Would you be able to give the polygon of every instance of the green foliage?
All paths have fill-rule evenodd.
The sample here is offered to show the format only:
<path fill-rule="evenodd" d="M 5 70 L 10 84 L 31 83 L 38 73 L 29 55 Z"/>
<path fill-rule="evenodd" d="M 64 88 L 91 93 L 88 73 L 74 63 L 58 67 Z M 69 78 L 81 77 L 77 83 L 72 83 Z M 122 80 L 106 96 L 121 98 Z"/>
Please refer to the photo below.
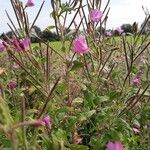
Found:
<path fill-rule="evenodd" d="M 121 29 L 123 29 L 125 33 L 132 33 L 132 26 L 129 24 L 123 24 L 122 26 L 121 24 Z"/>
<path fill-rule="evenodd" d="M 44 30 L 42 33 L 42 36 L 43 40 L 48 41 L 59 41 L 59 36 L 54 32 L 49 31 L 49 28 L 48 30 Z"/>
<path fill-rule="evenodd" d="M 34 29 L 39 38 L 36 39 L 38 43 L 30 43 L 29 46 L 21 51 L 17 51 L 16 45 L 5 36 L 6 40 L 4 44 L 6 49 L 1 53 L 0 72 L 0 149 L 24 149 L 61 150 L 105 150 L 108 142 L 120 141 L 126 150 L 145 149 L 149 149 L 149 143 L 150 133 L 149 129 L 150 119 L 150 83 L 149 85 L 150 77 L 149 70 L 150 72 L 149 38 L 147 35 L 142 35 L 142 31 L 138 31 L 135 23 L 133 26 L 126 24 L 122 26 L 125 32 L 133 32 L 130 36 L 123 35 L 116 37 L 109 37 L 104 35 L 106 22 L 108 17 L 109 7 L 108 9 L 109 0 L 105 7 L 106 15 L 104 14 L 103 19 L 97 23 L 90 20 L 88 23 L 89 11 L 86 15 L 85 10 L 87 6 L 89 10 L 93 8 L 98 8 L 101 4 L 100 0 L 88 2 L 86 6 L 83 1 L 75 1 L 71 0 L 68 4 L 61 1 L 51 0 L 52 8 L 52 15 L 55 24 L 48 27 L 42 32 L 38 27 L 33 24 L 31 28 L 26 13 L 26 8 L 17 0 L 17 6 L 16 2 L 12 1 L 20 26 L 19 33 L 16 33 L 15 38 L 19 41 L 17 46 L 23 47 L 22 40 L 26 37 L 33 38 L 31 30 Z M 85 41 L 80 41 L 74 46 L 74 40 L 80 35 L 85 36 Z M 89 49 L 89 52 L 77 54 L 75 51 L 76 46 L 78 50 Z M 69 18 L 70 13 L 75 14 L 73 19 Z M 9 81 L 13 81 L 16 83 L 14 88 Z M 52 32 L 54 28 L 57 32 Z M 14 68 L 14 64 L 19 66 Z"/>

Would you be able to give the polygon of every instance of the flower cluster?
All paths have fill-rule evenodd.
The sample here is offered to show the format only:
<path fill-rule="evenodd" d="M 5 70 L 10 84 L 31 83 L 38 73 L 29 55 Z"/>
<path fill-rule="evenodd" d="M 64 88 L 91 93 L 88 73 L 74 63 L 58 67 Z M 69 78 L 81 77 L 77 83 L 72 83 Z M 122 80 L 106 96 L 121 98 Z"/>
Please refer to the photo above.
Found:
<path fill-rule="evenodd" d="M 111 37 L 112 36 L 112 32 L 111 31 L 107 31 L 105 32 L 106 36 Z"/>
<path fill-rule="evenodd" d="M 13 93 L 15 90 L 17 86 L 17 83 L 14 81 L 10 81 L 8 86 L 11 93 Z"/>
<path fill-rule="evenodd" d="M 141 78 L 138 76 L 137 76 L 132 80 L 132 84 L 135 86 L 139 86 L 141 83 Z"/>
<path fill-rule="evenodd" d="M 103 15 L 103 12 L 97 9 L 93 9 L 92 11 L 91 9 L 90 15 L 90 19 L 94 22 L 99 22 L 101 19 Z"/>
<path fill-rule="evenodd" d="M 50 116 L 47 116 L 42 119 L 36 120 L 34 124 L 34 125 L 39 126 L 48 126 L 46 127 L 51 128 L 51 120 Z"/>
<path fill-rule="evenodd" d="M 73 42 L 73 48 L 74 52 L 78 53 L 76 54 L 82 54 L 87 53 L 91 50 L 90 49 L 87 44 L 85 36 L 80 36 L 76 38 Z"/>
<path fill-rule="evenodd" d="M 123 29 L 119 28 L 117 28 L 116 31 L 120 34 L 121 34 L 125 31 Z"/>
<path fill-rule="evenodd" d="M 6 48 L 3 40 L 0 40 L 0 52 L 4 51 Z"/>
<path fill-rule="evenodd" d="M 18 52 L 23 51 L 29 47 L 30 43 L 30 39 L 27 37 L 25 38 L 20 40 L 16 39 L 13 40 L 12 43 L 15 48 Z"/>
<path fill-rule="evenodd" d="M 28 0 L 26 4 L 26 7 L 33 7 L 34 5 L 34 4 L 33 0 Z"/>
<path fill-rule="evenodd" d="M 124 148 L 122 144 L 121 145 L 120 141 L 116 141 L 113 143 L 114 142 L 109 142 L 107 145 L 107 149 L 105 150 L 124 150 Z"/>

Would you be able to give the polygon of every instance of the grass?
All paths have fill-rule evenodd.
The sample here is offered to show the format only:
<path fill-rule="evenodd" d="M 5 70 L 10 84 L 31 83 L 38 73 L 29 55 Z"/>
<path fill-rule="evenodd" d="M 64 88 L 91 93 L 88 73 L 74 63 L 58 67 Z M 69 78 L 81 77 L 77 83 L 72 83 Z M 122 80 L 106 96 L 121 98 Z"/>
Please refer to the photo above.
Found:
<path fill-rule="evenodd" d="M 62 43 L 59 41 L 53 41 L 55 42 L 50 42 L 49 44 L 52 48 L 56 48 L 54 49 L 60 51 L 63 50 Z M 65 43 L 65 49 L 67 49 L 68 51 L 69 47 L 69 43 L 71 42 L 67 41 Z M 33 47 L 38 46 L 38 43 L 32 43 L 32 45 Z M 43 46 L 44 46 L 44 45 L 43 44 Z"/>
<path fill-rule="evenodd" d="M 12 105 L 11 111 L 15 119 L 20 117 L 20 112 L 18 111 L 20 107 L 16 100 L 19 98 L 20 91 L 24 92 L 29 104 L 27 104 L 26 110 L 27 116 L 32 110 L 32 106 L 35 110 L 41 109 L 44 103 L 45 91 L 51 86 L 55 83 L 55 78 L 60 75 L 61 79 L 51 100 L 47 106 L 48 108 L 48 113 L 52 118 L 54 126 L 58 128 L 56 129 L 52 126 L 52 136 L 55 135 L 59 137 L 56 141 L 63 138 L 65 144 L 70 132 L 74 129 L 83 136 L 84 142 L 84 146 L 89 146 L 89 133 L 93 133 L 90 136 L 90 142 L 94 148 L 100 143 L 104 143 L 98 147 L 104 147 L 109 137 L 108 132 L 112 137 L 114 136 L 123 137 L 126 145 L 132 144 L 132 141 L 127 143 L 126 139 L 138 141 L 134 135 L 130 136 L 128 129 L 132 130 L 133 124 L 129 122 L 134 121 L 134 120 L 141 123 L 148 124 L 146 119 L 142 120 L 141 114 L 147 114 L 149 107 L 145 101 L 145 96 L 140 104 L 144 108 L 142 113 L 137 113 L 141 118 L 135 116 L 135 118 L 131 115 L 137 111 L 132 109 L 132 114 L 129 114 L 129 108 L 126 109 L 126 117 L 115 118 L 118 113 L 123 108 L 126 101 L 134 95 L 135 88 L 127 83 L 124 89 L 122 87 L 123 83 L 121 80 L 125 78 L 125 63 L 121 37 L 113 37 L 109 39 L 103 40 L 101 45 L 109 44 L 106 49 L 109 49 L 113 42 L 113 40 L 117 42 L 116 46 L 118 46 L 120 51 L 116 52 L 121 56 L 121 60 L 115 57 L 116 53 L 109 59 L 106 65 L 112 67 L 111 63 L 115 60 L 117 62 L 115 67 L 112 71 L 109 81 L 107 79 L 107 72 L 101 72 L 102 76 L 97 80 L 98 73 L 97 71 L 99 60 L 96 53 L 92 53 L 92 58 L 90 61 L 89 57 L 78 57 L 69 69 L 66 66 L 66 62 L 60 60 L 54 52 L 49 57 L 46 50 L 46 45 L 42 44 L 42 50 L 43 56 L 39 57 L 37 52 L 40 52 L 39 45 L 38 43 L 33 43 L 32 46 L 35 50 L 31 56 L 30 62 L 23 54 L 23 62 L 26 66 L 27 73 L 23 70 L 15 70 L 15 75 L 14 73 L 9 67 L 5 66 L 7 69 L 8 81 L 4 78 L 3 82 L 7 85 L 9 80 L 14 80 L 16 74 L 21 86 L 16 90 L 14 95 L 8 94 L 6 95 L 9 103 Z M 69 50 L 70 41 L 66 41 L 64 45 L 59 41 L 54 42 L 49 42 L 49 45 L 56 51 L 64 56 L 71 53 L 63 53 L 63 50 Z M 88 65 L 87 72 L 90 68 L 89 75 L 93 81 L 89 82 L 89 78 L 86 73 L 87 61 L 90 65 L 93 59 L 93 64 L 96 69 L 94 73 L 92 66 Z M 70 94 L 73 101 L 71 107 L 67 104 L 63 102 L 68 98 L 68 93 Z M 133 45 L 134 39 L 130 36 L 126 36 L 126 43 Z M 109 54 L 109 50 L 103 53 L 102 61 L 105 62 Z M 0 57 L 8 61 L 2 61 L 9 64 L 8 56 L 6 58 L 6 50 Z M 39 90 L 40 84 L 30 78 L 29 73 L 35 79 L 43 84 Z M 0 137 L 2 143 L 8 147 L 7 140 Z M 142 42 L 142 37 L 140 37 L 137 42 L 136 46 L 139 47 Z M 94 126 L 100 124 L 101 128 L 97 130 Z M 100 130 L 102 136 L 96 137 Z M 37 68 L 37 61 L 42 69 Z M 124 92 L 122 97 L 118 91 Z M 93 51 L 92 44 L 88 43 Z M 33 138 L 28 135 L 27 134 L 28 139 Z M 29 139 L 28 142 L 31 146 L 32 144 Z M 45 140 L 41 140 L 45 146 Z M 148 141 L 145 137 L 143 142 Z M 136 74 L 136 70 L 131 73 Z M 98 114 L 94 114 L 97 110 Z M 65 120 L 65 128 L 63 125 Z M 79 127 L 75 127 L 78 123 Z M 145 136 L 149 136 L 145 132 Z M 142 134 L 140 138 L 144 138 Z M 24 86 L 27 89 L 24 91 Z M 139 88 L 139 90 L 145 86 Z M 106 124 L 110 121 L 110 124 Z M 89 124 L 91 128 L 89 130 Z M 95 141 L 91 140 L 95 138 Z M 64 71 L 65 69 L 69 71 Z M 141 141 L 141 145 L 143 145 Z"/>
<path fill-rule="evenodd" d="M 62 50 L 62 43 L 59 41 L 52 41 L 54 42 L 50 42 L 50 46 L 53 48 L 57 49 L 58 50 Z M 132 37 L 134 36 L 125 36 L 125 38 L 130 44 L 133 43 L 134 38 Z M 115 36 L 110 39 L 114 39 L 117 43 L 118 42 L 122 40 L 121 36 Z M 137 44 L 141 44 L 143 40 L 146 36 L 144 35 L 142 36 L 140 36 L 140 37 L 137 42 L 139 43 Z M 70 41 L 65 41 L 65 48 L 68 49 L 69 49 L 69 45 Z M 38 43 L 33 43 L 32 46 L 38 46 Z M 147 41 L 149 41 L 150 40 L 150 36 L 148 36 L 146 40 Z"/>

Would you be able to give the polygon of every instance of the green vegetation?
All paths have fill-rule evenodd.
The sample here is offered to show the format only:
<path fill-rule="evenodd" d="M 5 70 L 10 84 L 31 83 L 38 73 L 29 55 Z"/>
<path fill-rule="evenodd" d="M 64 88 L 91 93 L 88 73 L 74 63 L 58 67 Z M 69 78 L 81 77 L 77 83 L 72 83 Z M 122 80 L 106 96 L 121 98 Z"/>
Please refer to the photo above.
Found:
<path fill-rule="evenodd" d="M 54 42 L 51 33 L 46 31 L 46 37 L 42 37 L 40 29 L 34 26 L 34 25 L 44 5 L 44 1 L 31 26 L 29 23 L 26 8 L 35 6 L 32 0 L 28 0 L 26 5 L 19 0 L 11 0 L 12 5 L 18 22 L 18 26 L 13 23 L 8 13 L 7 15 L 11 24 L 13 36 L 11 38 L 6 35 L 0 42 L 0 139 L 0 149 L 25 150 L 150 150 L 150 132 L 149 128 L 150 122 L 150 34 L 146 28 L 150 18 L 150 15 L 146 16 L 144 23 L 141 29 L 136 29 L 135 24 L 122 26 L 122 28 L 132 27 L 132 34 L 128 35 L 120 28 L 116 29 L 114 35 L 110 34 L 106 34 L 104 28 L 109 11 L 109 0 L 106 5 L 104 10 L 100 10 L 101 0 L 85 1 L 89 4 L 84 4 L 84 2 L 71 0 L 65 3 L 61 1 L 55 0 L 51 0 L 52 9 L 51 16 L 54 20 L 55 24 L 47 29 L 55 28 L 56 31 L 54 35 L 55 38 L 59 37 L 60 41 Z M 32 29 L 36 30 L 37 34 L 33 39 Z M 88 13 L 84 13 L 87 6 L 90 8 Z M 72 20 L 69 16 L 72 12 L 74 16 Z M 66 28 L 66 22 L 71 24 Z M 69 30 L 73 26 L 74 32 Z M 76 22 L 77 18 L 80 23 Z"/>

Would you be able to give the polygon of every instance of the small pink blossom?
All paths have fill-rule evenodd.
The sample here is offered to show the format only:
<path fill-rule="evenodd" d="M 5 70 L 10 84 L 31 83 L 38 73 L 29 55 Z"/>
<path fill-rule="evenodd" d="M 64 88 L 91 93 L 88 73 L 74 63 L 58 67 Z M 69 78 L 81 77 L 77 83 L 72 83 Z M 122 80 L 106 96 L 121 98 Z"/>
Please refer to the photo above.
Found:
<path fill-rule="evenodd" d="M 139 77 L 135 77 L 132 81 L 133 85 L 135 86 L 139 86 L 141 83 L 141 78 Z"/>
<path fill-rule="evenodd" d="M 36 120 L 34 123 L 35 126 L 48 126 L 46 127 L 51 128 L 51 118 L 48 116 L 47 116 L 42 119 Z"/>
<path fill-rule="evenodd" d="M 107 146 L 106 150 L 125 150 L 123 146 L 120 142 L 121 141 L 116 141 L 113 143 L 114 142 L 109 142 L 107 145 Z"/>
<path fill-rule="evenodd" d="M 9 85 L 9 91 L 10 89 L 11 93 L 13 93 L 17 86 L 16 82 L 14 81 L 10 81 L 8 87 Z"/>
<path fill-rule="evenodd" d="M 140 131 L 136 128 L 132 128 L 133 132 L 136 134 L 140 133 Z"/>
<path fill-rule="evenodd" d="M 0 39 L 0 52 L 3 52 L 5 49 L 6 48 L 4 44 L 4 41 Z"/>
<path fill-rule="evenodd" d="M 21 40 L 15 39 L 12 41 L 12 43 L 18 52 L 23 51 L 29 47 L 30 43 L 30 39 L 28 37 Z"/>
<path fill-rule="evenodd" d="M 28 0 L 26 4 L 26 7 L 33 7 L 34 5 L 34 4 L 33 0 Z"/>
<path fill-rule="evenodd" d="M 117 28 L 116 31 L 120 34 L 121 34 L 125 31 L 123 29 L 119 28 Z"/>
<path fill-rule="evenodd" d="M 101 19 L 103 15 L 103 12 L 97 9 L 93 9 L 92 11 L 91 9 L 90 15 L 90 19 L 94 22 L 99 22 Z"/>
<path fill-rule="evenodd" d="M 34 123 L 34 125 L 38 127 L 41 126 L 45 126 L 45 122 L 41 120 L 36 120 Z"/>
<path fill-rule="evenodd" d="M 87 44 L 85 36 L 80 36 L 76 38 L 73 42 L 73 48 L 74 52 L 78 53 L 76 54 L 82 54 L 87 53 L 91 50 L 90 49 Z"/>
<path fill-rule="evenodd" d="M 13 63 L 13 68 L 16 69 L 18 69 L 20 66 L 19 65 L 15 63 L 14 65 Z"/>
<path fill-rule="evenodd" d="M 106 31 L 105 35 L 106 33 L 106 37 L 107 36 L 111 37 L 112 35 L 113 34 L 109 31 Z"/>
<path fill-rule="evenodd" d="M 45 126 L 46 124 L 49 128 L 51 125 L 51 120 L 50 116 L 47 116 L 43 118 L 42 121 L 45 122 Z"/>
<path fill-rule="evenodd" d="M 76 144 L 78 144 L 82 143 L 82 141 L 83 139 L 79 137 L 79 138 L 76 139 Z"/>

